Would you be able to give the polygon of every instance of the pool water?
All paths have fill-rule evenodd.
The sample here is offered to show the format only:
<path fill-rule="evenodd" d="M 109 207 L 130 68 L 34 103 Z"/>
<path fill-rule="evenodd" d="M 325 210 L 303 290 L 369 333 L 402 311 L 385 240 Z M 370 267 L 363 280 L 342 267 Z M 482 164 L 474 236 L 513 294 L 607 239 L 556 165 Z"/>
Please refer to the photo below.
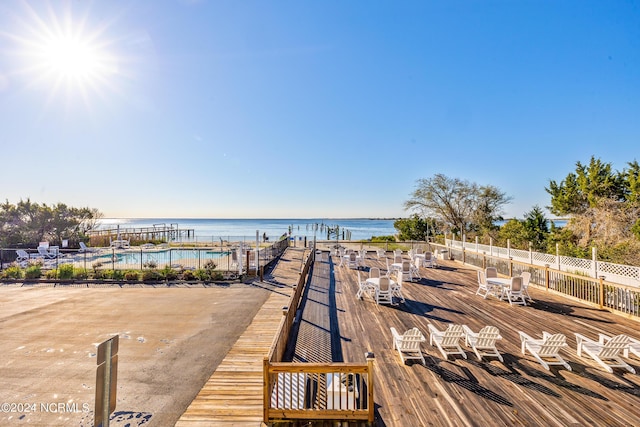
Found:
<path fill-rule="evenodd" d="M 155 251 L 144 250 L 109 253 L 97 256 L 96 261 L 101 261 L 105 263 L 131 264 L 135 266 L 143 265 L 152 262 L 158 265 L 167 265 L 181 264 L 184 266 L 195 266 L 199 267 L 209 260 L 219 260 L 229 255 L 230 251 L 217 251 L 202 249 L 169 249 Z"/>

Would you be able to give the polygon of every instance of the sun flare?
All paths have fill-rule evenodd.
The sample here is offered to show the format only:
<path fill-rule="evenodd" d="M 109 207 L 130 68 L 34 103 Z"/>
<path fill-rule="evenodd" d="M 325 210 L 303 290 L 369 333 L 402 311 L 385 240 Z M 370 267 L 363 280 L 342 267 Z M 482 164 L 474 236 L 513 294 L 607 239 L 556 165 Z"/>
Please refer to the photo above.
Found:
<path fill-rule="evenodd" d="M 91 26 L 91 18 L 88 13 L 76 15 L 69 8 L 55 9 L 51 4 L 45 10 L 36 10 L 33 5 L 25 4 L 24 14 L 16 15 L 15 21 L 21 23 L 9 36 L 14 42 L 15 47 L 13 51 L 15 62 L 18 67 L 16 74 L 22 76 L 31 88 L 49 91 L 51 103 L 59 94 L 69 99 L 79 93 L 87 102 L 94 94 L 105 95 L 110 89 L 115 90 L 116 81 L 120 73 L 118 67 L 119 60 L 113 51 L 116 39 L 108 37 L 109 24 Z"/>
<path fill-rule="evenodd" d="M 101 74 L 107 73 L 104 61 L 99 50 L 81 42 L 82 41 L 69 37 L 54 36 L 43 44 L 42 58 L 44 70 L 53 73 L 59 77 L 70 79 L 85 80 L 95 79 Z"/>

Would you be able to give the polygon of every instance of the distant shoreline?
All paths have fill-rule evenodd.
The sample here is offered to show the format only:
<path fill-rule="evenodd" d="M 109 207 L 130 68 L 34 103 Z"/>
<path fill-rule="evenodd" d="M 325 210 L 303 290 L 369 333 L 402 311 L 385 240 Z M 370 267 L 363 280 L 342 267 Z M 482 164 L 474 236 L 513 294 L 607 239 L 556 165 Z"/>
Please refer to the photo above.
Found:
<path fill-rule="evenodd" d="M 328 217 L 320 218 L 316 217 L 308 218 L 250 218 L 246 217 L 242 218 L 236 218 L 200 217 L 104 217 L 99 219 L 99 221 L 108 220 L 225 220 L 236 221 L 234 220 L 245 221 L 267 221 L 271 220 L 284 221 L 315 221 L 319 220 L 354 221 L 365 221 L 369 220 L 373 221 L 377 220 L 386 221 L 393 221 L 406 218 L 400 217 Z"/>

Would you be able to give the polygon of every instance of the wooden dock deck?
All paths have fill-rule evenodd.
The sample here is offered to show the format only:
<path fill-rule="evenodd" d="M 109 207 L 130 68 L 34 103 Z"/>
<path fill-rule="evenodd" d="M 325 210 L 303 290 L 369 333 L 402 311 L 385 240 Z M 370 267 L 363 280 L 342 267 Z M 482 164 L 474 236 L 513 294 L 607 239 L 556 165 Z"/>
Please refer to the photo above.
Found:
<path fill-rule="evenodd" d="M 251 323 L 232 348 L 176 424 L 180 427 L 213 426 L 260 426 L 263 416 L 263 359 L 268 353 L 282 317 L 282 307 L 286 306 L 292 293 L 293 285 L 297 283 L 304 258 L 304 249 L 288 248 L 272 272 L 261 282 L 253 285 L 266 287 L 273 291 L 271 295 L 256 315 Z"/>
<path fill-rule="evenodd" d="M 331 265 L 335 278 L 334 286 L 341 352 L 347 362 L 365 362 L 364 352 L 375 352 L 375 378 L 376 426 L 520 425 L 525 426 L 574 425 L 624 426 L 640 425 L 640 376 L 616 368 L 612 374 L 605 372 L 589 359 L 577 357 L 575 331 L 597 340 L 598 332 L 612 335 L 624 333 L 640 339 L 640 323 L 548 293 L 542 289 L 530 288 L 533 304 L 526 306 L 510 306 L 508 302 L 476 296 L 477 285 L 476 270 L 452 261 L 441 261 L 438 268 L 420 270 L 423 279 L 403 283 L 403 293 L 407 301 L 394 306 L 378 305 L 371 299 L 358 300 L 355 296 L 358 289 L 356 270 Z M 445 361 L 435 346 L 429 346 L 428 323 L 442 330 L 452 323 L 465 324 L 475 331 L 487 325 L 498 326 L 503 339 L 497 343 L 505 362 L 494 359 L 478 361 L 473 351 L 467 351 L 467 359 L 452 355 Z M 522 356 L 518 330 L 539 338 L 543 331 L 566 334 L 569 346 L 563 353 L 573 371 L 555 367 L 548 372 L 529 354 Z M 427 363 L 425 367 L 418 361 L 401 362 L 397 351 L 393 350 L 390 326 L 401 332 L 417 326 L 428 340 L 421 347 Z M 366 260 L 366 267 L 377 266 L 384 271 L 387 265 L 370 252 Z M 629 362 L 640 373 L 640 360 L 634 359 Z M 321 285 L 314 276 L 314 287 Z M 363 279 L 368 274 L 362 270 Z"/>
<path fill-rule="evenodd" d="M 504 301 L 476 296 L 476 270 L 453 261 L 441 261 L 438 268 L 421 270 L 422 279 L 403 283 L 403 291 L 406 301 L 395 306 L 379 305 L 369 298 L 358 300 L 355 296 L 358 289 L 356 270 L 336 266 L 326 253 L 324 260 L 315 262 L 302 307 L 303 311 L 290 361 L 337 361 L 365 363 L 365 352 L 374 352 L 376 427 L 488 425 L 556 426 L 579 425 L 620 426 L 640 425 L 640 376 L 619 370 L 610 375 L 589 359 L 577 357 L 574 331 L 596 339 L 599 332 L 612 335 L 624 333 L 640 339 L 639 323 L 535 288 L 529 292 L 535 301 L 526 307 L 510 305 Z M 289 248 L 280 271 L 272 280 L 281 285 L 263 308 L 180 420 L 177 426 L 245 425 L 259 427 L 262 413 L 262 358 L 267 350 L 281 316 L 281 310 L 300 270 L 301 263 Z M 498 344 L 505 363 L 492 359 L 478 360 L 471 350 L 467 351 L 467 359 L 451 355 L 447 361 L 428 341 L 428 324 L 444 329 L 450 323 L 465 324 L 475 331 L 486 325 L 497 325 L 503 338 Z M 539 337 L 543 331 L 565 333 L 569 346 L 563 353 L 573 370 L 553 367 L 548 372 L 530 355 L 521 355 L 518 330 Z M 392 346 L 390 326 L 401 332 L 412 327 L 418 327 L 427 339 L 422 346 L 427 366 L 414 361 L 403 364 Z M 387 265 L 370 252 L 360 273 L 365 278 L 367 267 L 378 266 L 384 271 Z M 640 360 L 634 359 L 629 361 L 640 373 Z"/>

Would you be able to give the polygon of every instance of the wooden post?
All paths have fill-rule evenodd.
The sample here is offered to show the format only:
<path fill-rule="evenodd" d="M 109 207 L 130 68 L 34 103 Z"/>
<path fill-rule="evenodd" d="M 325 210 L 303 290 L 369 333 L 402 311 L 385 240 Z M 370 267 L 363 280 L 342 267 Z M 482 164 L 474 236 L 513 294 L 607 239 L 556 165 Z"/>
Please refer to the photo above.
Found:
<path fill-rule="evenodd" d="M 602 309 L 604 308 L 604 283 L 605 276 L 599 276 L 599 308 Z"/>
<path fill-rule="evenodd" d="M 365 355 L 367 361 L 368 385 L 367 391 L 368 391 L 367 403 L 368 415 L 368 422 L 373 424 L 375 411 L 374 396 L 373 389 L 374 391 L 374 385 L 373 364 L 375 356 L 373 352 L 366 352 Z"/>
<path fill-rule="evenodd" d="M 266 355 L 263 359 L 263 422 L 268 424 L 269 420 L 268 418 L 269 416 L 270 401 L 269 394 L 269 361 Z"/>
<path fill-rule="evenodd" d="M 549 289 L 550 275 L 549 268 L 549 264 L 545 264 L 545 287 L 547 291 Z"/>

